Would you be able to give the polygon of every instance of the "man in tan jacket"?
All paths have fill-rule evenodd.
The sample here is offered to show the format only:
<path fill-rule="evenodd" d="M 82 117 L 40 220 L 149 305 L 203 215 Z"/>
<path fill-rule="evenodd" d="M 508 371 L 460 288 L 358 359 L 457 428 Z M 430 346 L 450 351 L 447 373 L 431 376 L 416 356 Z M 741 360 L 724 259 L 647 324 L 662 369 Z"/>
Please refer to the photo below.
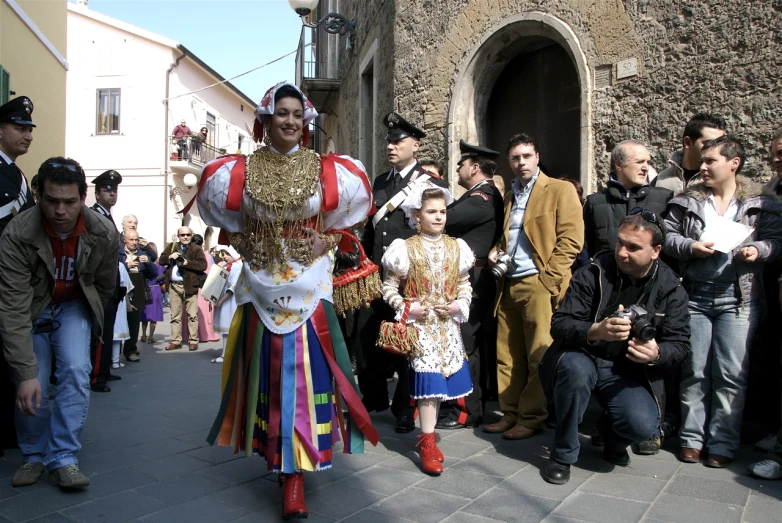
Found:
<path fill-rule="evenodd" d="M 511 191 L 505 197 L 504 234 L 497 249 L 489 257 L 495 264 L 495 274 L 501 273 L 503 266 L 507 267 L 498 284 L 498 299 L 495 310 L 498 324 L 497 363 L 499 403 L 504 416 L 499 422 L 484 426 L 484 432 L 502 433 L 505 439 L 526 439 L 541 431 L 547 415 L 546 400 L 537 373 L 537 366 L 551 343 L 550 328 L 553 312 L 567 290 L 573 262 L 583 246 L 584 230 L 581 205 L 573 185 L 568 182 L 549 178 L 538 168 L 539 154 L 534 138 L 520 133 L 509 140 L 508 151 L 510 165 L 515 175 Z"/>

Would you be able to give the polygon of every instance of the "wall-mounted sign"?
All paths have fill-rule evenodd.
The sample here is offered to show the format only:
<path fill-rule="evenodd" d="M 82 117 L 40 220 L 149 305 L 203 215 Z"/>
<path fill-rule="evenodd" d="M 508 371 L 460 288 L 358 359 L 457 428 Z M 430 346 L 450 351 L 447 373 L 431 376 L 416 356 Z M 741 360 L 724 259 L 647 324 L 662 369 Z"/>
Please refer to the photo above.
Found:
<path fill-rule="evenodd" d="M 616 64 L 617 70 L 617 79 L 621 79 L 630 77 L 638 75 L 638 59 L 635 57 L 620 61 Z"/>

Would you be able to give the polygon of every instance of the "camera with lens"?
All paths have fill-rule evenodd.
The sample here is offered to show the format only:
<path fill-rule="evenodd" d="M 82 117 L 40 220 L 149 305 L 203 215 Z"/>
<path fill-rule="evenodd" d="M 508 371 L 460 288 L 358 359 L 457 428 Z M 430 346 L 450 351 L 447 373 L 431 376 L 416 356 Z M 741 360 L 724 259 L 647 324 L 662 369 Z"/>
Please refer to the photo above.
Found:
<path fill-rule="evenodd" d="M 169 267 L 174 268 L 172 267 L 176 265 L 179 269 L 180 271 L 183 269 L 185 260 L 183 256 L 179 256 L 176 258 L 169 258 L 168 263 Z"/>
<path fill-rule="evenodd" d="M 632 335 L 646 342 L 650 341 L 656 337 L 657 333 L 655 328 L 647 318 L 647 311 L 641 306 L 635 304 L 621 311 L 614 312 L 611 317 L 623 318 L 631 321 L 631 329 Z"/>
<path fill-rule="evenodd" d="M 510 270 L 514 269 L 515 267 L 512 256 L 506 252 L 498 252 L 497 256 L 497 260 L 494 266 L 491 267 L 491 271 L 494 276 L 498 279 L 502 277 Z"/>

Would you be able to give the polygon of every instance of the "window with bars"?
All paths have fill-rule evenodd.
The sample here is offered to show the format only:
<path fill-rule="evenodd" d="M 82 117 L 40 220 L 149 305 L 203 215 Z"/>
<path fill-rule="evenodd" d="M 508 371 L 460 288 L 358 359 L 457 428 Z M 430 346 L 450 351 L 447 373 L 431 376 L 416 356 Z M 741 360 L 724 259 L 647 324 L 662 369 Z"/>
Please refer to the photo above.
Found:
<path fill-rule="evenodd" d="M 0 67 L 0 105 L 7 103 L 10 99 L 10 74 L 8 70 L 1 66 Z"/>
<path fill-rule="evenodd" d="M 96 134 L 119 134 L 120 130 L 120 89 L 97 89 Z"/>

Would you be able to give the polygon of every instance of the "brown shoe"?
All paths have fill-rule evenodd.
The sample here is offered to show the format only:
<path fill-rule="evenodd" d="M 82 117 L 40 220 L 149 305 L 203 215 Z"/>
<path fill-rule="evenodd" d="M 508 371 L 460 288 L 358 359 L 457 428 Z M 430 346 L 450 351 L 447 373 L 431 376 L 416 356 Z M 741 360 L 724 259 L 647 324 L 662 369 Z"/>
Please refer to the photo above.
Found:
<path fill-rule="evenodd" d="M 519 424 L 517 424 L 511 428 L 503 433 L 502 438 L 508 440 L 520 440 L 527 439 L 541 432 L 541 430 L 537 430 L 526 427 Z"/>
<path fill-rule="evenodd" d="M 189 351 L 197 351 L 198 349 L 198 344 L 196 343 L 192 343 L 190 344 L 189 345 Z"/>
<path fill-rule="evenodd" d="M 172 341 L 165 349 L 166 351 L 177 350 L 181 348 L 181 344 L 173 343 Z"/>
<path fill-rule="evenodd" d="M 504 416 L 501 420 L 495 423 L 491 424 L 487 424 L 483 426 L 483 431 L 487 433 L 503 433 L 514 427 L 516 423 L 514 418 L 510 416 Z"/>
<path fill-rule="evenodd" d="M 682 462 L 689 463 L 699 463 L 701 455 L 701 450 L 692 448 L 682 447 L 679 454 L 679 458 Z"/>
<path fill-rule="evenodd" d="M 733 459 L 729 457 L 710 453 L 708 458 L 706 462 L 705 461 L 705 466 L 712 468 L 724 468 L 731 463 L 732 463 Z"/>

